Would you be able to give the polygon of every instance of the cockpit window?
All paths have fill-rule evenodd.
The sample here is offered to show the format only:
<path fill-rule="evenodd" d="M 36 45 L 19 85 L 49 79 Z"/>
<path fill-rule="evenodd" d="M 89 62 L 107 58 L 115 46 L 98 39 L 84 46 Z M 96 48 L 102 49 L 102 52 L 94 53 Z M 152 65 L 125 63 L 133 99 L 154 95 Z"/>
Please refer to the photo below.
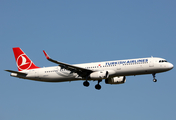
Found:
<path fill-rule="evenodd" d="M 160 60 L 159 63 L 168 62 L 165 60 Z"/>

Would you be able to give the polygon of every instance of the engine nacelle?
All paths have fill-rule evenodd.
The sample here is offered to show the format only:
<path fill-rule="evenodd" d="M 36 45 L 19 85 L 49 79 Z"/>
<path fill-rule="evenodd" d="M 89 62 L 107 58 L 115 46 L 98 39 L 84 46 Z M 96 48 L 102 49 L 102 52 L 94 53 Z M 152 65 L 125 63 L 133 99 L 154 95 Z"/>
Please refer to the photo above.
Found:
<path fill-rule="evenodd" d="M 89 77 L 91 78 L 89 79 L 96 80 L 103 79 L 107 79 L 109 76 L 108 71 L 99 71 L 91 73 Z"/>
<path fill-rule="evenodd" d="M 126 82 L 126 77 L 124 76 L 119 76 L 121 77 L 116 77 L 105 79 L 105 83 L 108 84 L 122 84 Z"/>

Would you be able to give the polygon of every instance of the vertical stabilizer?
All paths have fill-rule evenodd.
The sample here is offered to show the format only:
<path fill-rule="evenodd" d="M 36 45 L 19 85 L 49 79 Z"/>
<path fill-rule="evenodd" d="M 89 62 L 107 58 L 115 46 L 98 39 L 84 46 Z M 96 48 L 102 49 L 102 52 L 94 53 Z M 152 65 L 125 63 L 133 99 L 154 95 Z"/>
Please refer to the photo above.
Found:
<path fill-rule="evenodd" d="M 26 70 L 40 68 L 36 66 L 30 59 L 21 49 L 22 48 L 16 47 L 14 48 L 13 49 L 13 50 L 16 62 L 19 72 L 20 71 Z"/>

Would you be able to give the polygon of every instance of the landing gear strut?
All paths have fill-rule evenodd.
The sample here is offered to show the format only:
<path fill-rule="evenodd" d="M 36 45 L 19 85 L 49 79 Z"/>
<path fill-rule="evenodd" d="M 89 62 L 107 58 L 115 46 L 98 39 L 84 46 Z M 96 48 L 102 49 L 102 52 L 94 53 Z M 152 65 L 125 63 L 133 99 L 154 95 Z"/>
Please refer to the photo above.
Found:
<path fill-rule="evenodd" d="M 88 81 L 87 80 L 83 82 L 83 84 L 86 88 L 87 87 L 90 85 Z"/>
<path fill-rule="evenodd" d="M 157 79 L 155 79 L 156 76 L 155 75 L 156 73 L 151 74 L 153 75 L 153 82 L 157 82 Z"/>
<path fill-rule="evenodd" d="M 98 80 L 98 84 L 96 85 L 95 86 L 96 89 L 99 90 L 101 89 L 101 85 L 99 83 L 103 80 Z"/>

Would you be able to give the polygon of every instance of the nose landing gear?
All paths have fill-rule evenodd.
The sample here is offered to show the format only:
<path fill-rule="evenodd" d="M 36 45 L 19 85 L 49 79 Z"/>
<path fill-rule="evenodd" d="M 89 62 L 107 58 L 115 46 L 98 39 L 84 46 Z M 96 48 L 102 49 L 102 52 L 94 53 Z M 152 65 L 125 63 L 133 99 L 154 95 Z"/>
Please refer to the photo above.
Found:
<path fill-rule="evenodd" d="M 156 73 L 151 74 L 153 75 L 153 82 L 157 82 L 157 79 L 155 78 L 156 76 L 155 77 Z"/>

